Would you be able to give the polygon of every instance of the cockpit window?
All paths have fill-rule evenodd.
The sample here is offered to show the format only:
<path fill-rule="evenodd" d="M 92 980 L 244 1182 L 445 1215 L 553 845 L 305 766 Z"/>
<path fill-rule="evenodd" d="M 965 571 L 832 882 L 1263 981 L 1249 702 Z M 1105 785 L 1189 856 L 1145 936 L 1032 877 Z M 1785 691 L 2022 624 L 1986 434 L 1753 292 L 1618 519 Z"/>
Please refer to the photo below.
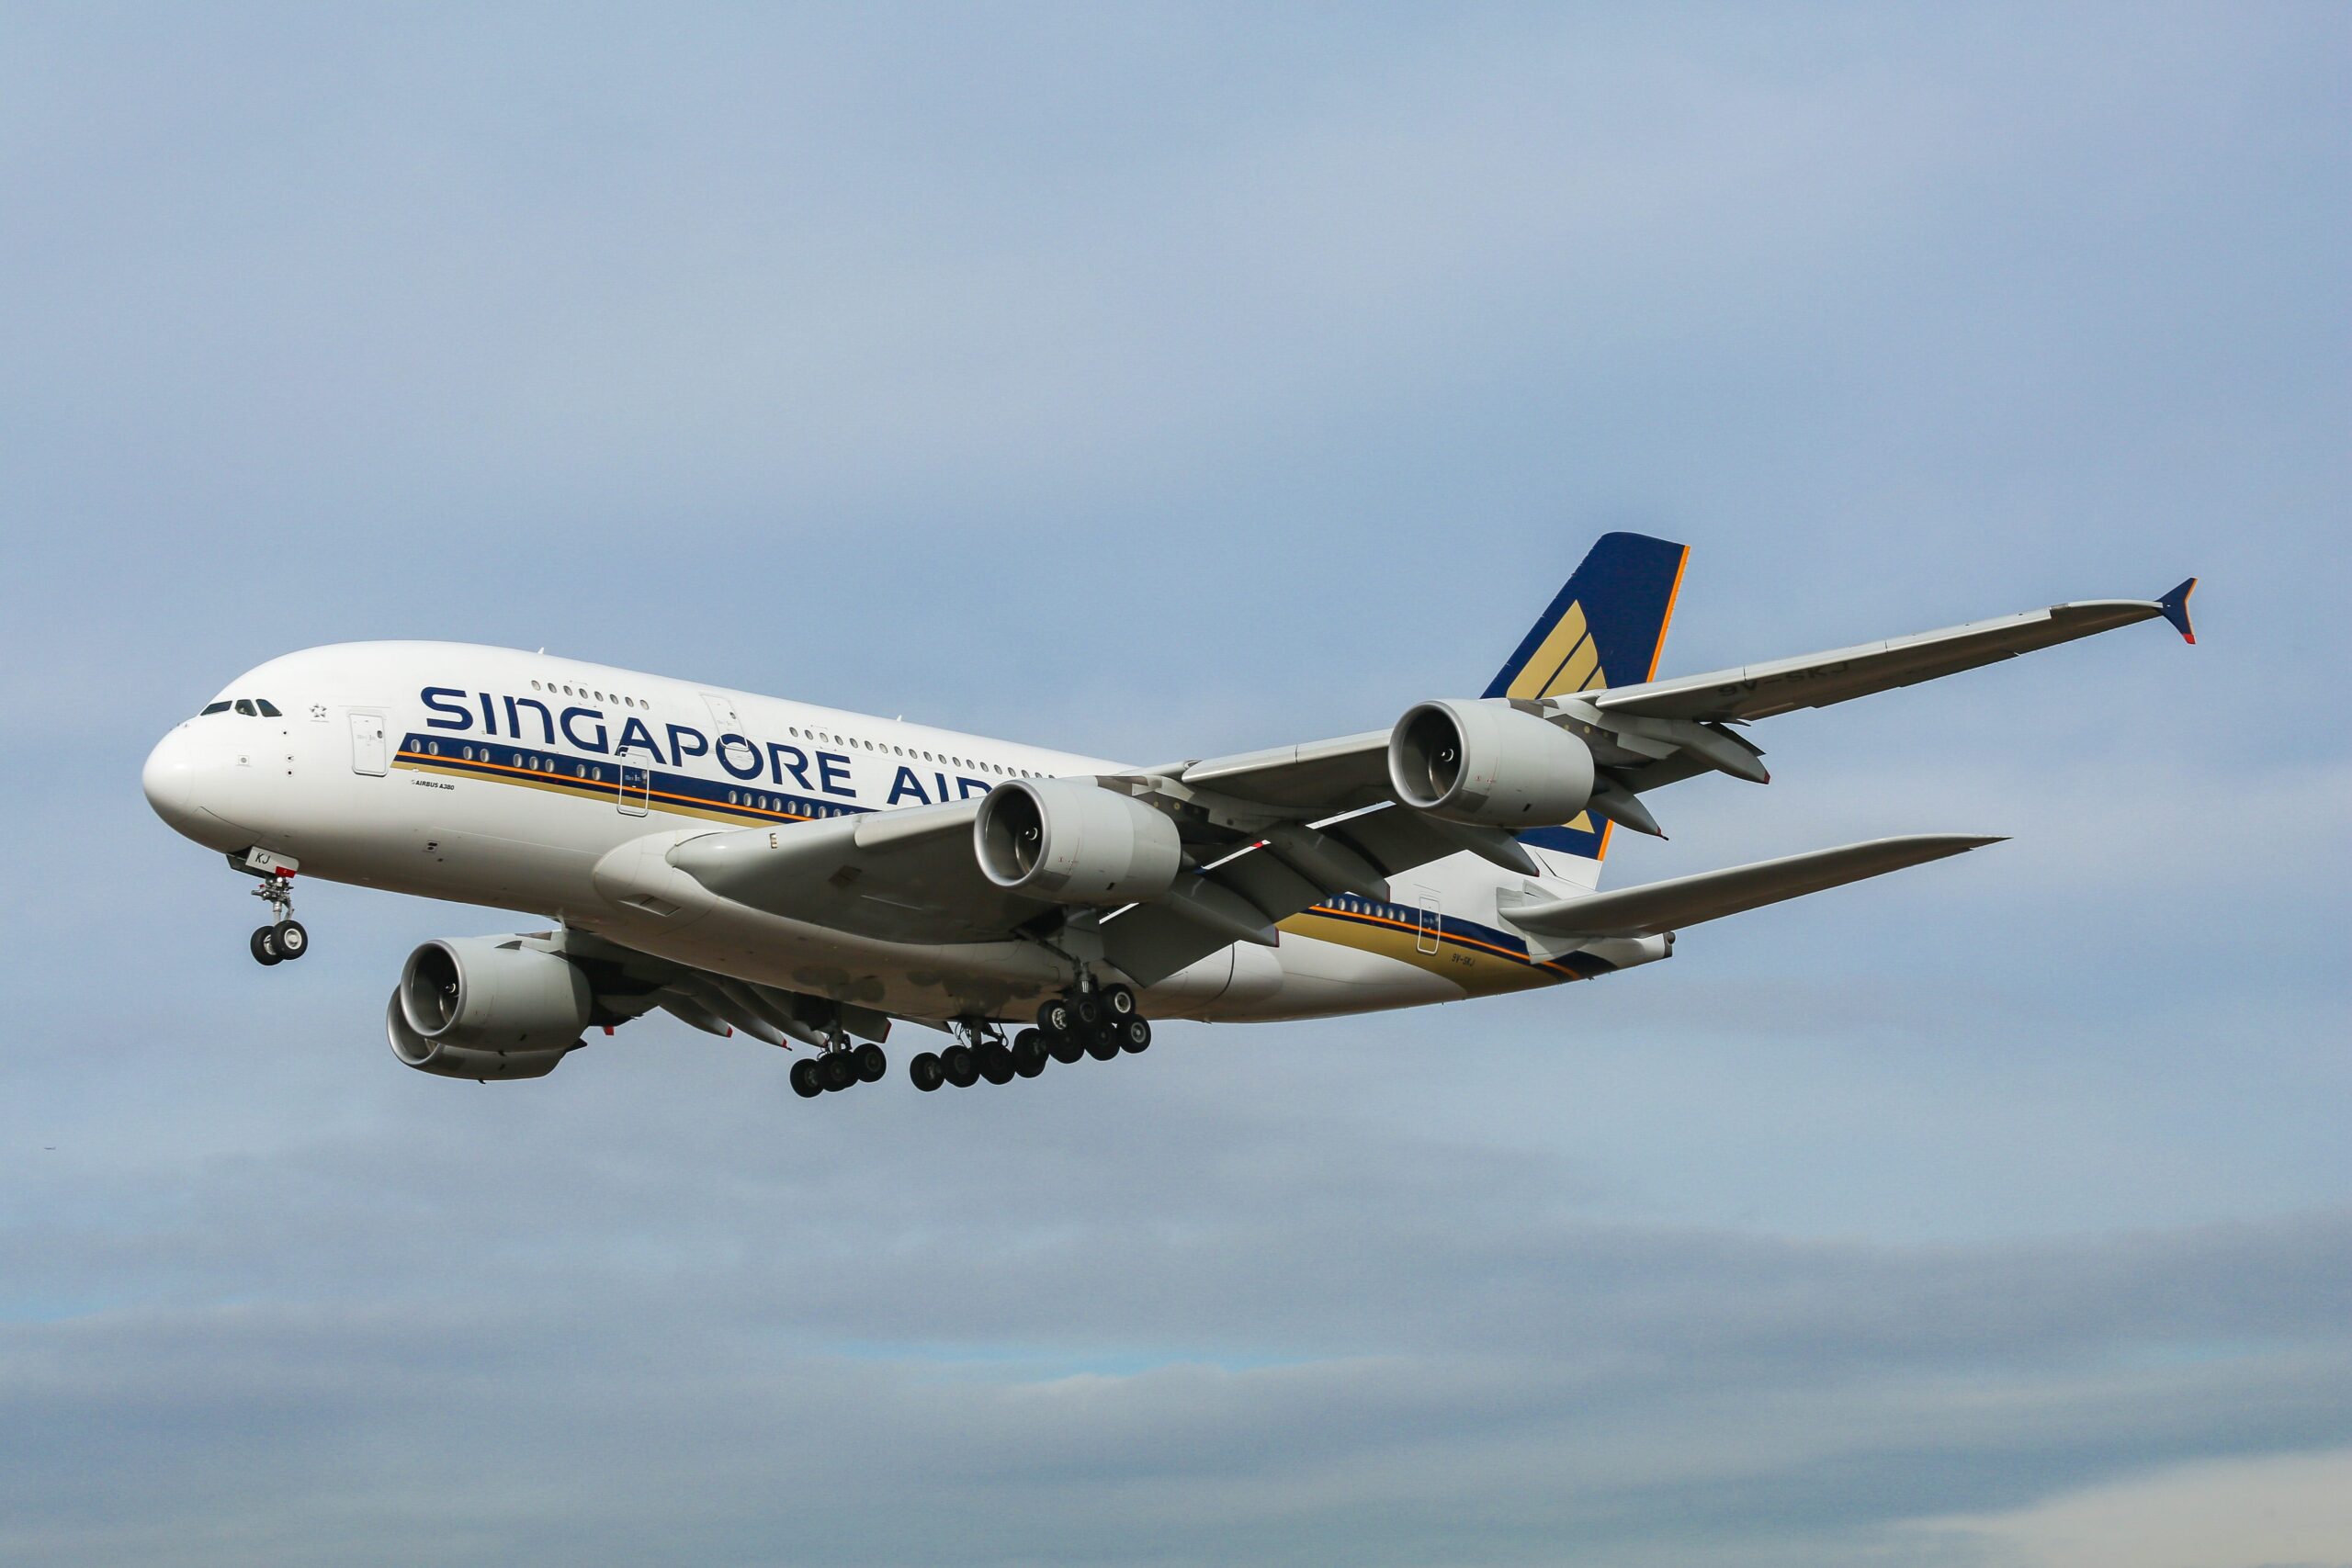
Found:
<path fill-rule="evenodd" d="M 234 704 L 235 711 L 242 716 L 255 716 L 256 713 L 254 704 L 250 699 L 237 699 Z"/>
<path fill-rule="evenodd" d="M 231 705 L 229 701 L 223 700 L 209 704 L 201 709 L 199 716 L 214 715 L 229 711 Z"/>
<path fill-rule="evenodd" d="M 274 717 L 282 716 L 280 710 L 273 704 L 266 699 L 256 699 L 255 701 L 260 716 Z"/>

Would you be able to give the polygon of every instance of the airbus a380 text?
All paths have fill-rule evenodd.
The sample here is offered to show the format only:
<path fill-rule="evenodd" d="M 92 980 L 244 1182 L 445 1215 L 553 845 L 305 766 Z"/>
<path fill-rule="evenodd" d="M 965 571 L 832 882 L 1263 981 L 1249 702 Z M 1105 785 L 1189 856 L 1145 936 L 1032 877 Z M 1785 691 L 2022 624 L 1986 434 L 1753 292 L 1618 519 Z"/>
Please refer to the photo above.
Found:
<path fill-rule="evenodd" d="M 290 911 L 297 874 L 540 915 L 548 931 L 429 941 L 407 957 L 384 1014 L 392 1053 L 424 1073 L 483 1080 L 543 1077 L 582 1044 L 658 1008 L 695 1027 L 796 1049 L 792 1086 L 808 1097 L 883 1078 L 894 1022 L 944 1031 L 908 1063 L 918 1088 L 996 1082 L 1148 1046 L 1153 1017 L 1259 1021 L 1412 1007 L 1593 977 L 1670 956 L 1679 929 L 1996 841 L 1955 834 L 1878 840 L 1627 889 L 1599 887 L 1612 829 L 1657 832 L 1647 794 L 1702 773 L 1767 782 L 1749 724 L 1913 682 L 2157 616 L 2191 640 L 2188 581 L 2160 599 L 2087 601 L 1850 649 L 1661 681 L 1655 669 L 1688 555 L 1683 546 L 1623 533 L 1600 539 L 1479 695 L 1417 703 L 1390 728 L 1232 756 L 1135 766 L 512 649 L 430 642 L 340 644 L 287 655 L 248 671 L 155 746 L 141 782 L 163 819 L 253 877 L 272 915 L 249 943 L 264 965 L 301 957 L 311 938 Z"/>

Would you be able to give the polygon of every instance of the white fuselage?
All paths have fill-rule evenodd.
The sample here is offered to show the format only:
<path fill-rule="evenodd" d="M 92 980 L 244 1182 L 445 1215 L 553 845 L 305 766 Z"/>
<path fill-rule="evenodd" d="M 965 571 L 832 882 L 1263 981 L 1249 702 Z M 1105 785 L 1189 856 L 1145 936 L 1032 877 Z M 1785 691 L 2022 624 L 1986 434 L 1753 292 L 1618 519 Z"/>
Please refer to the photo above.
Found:
<path fill-rule="evenodd" d="M 183 722 L 155 748 L 143 779 L 154 808 L 181 834 L 231 855 L 259 848 L 298 861 L 301 875 L 537 914 L 656 955 L 739 977 L 924 1019 L 1020 1016 L 1070 979 L 1066 961 L 1037 942 L 912 942 L 871 938 L 711 899 L 682 875 L 664 885 L 654 863 L 672 843 L 701 832 L 924 806 L 984 794 L 1008 777 L 1105 774 L 1120 763 L 539 654 L 470 645 L 416 642 L 336 645 L 288 655 L 248 671 L 220 695 L 228 707 Z M 1340 898 L 1282 923 L 1278 946 L 1234 945 L 1167 978 L 1143 996 L 1155 1016 L 1230 1020 L 1292 1018 L 1422 1005 L 1577 977 L 1575 968 L 1535 959 L 1497 919 L 1498 872 L 1461 855 L 1407 874 L 1387 906 Z"/>

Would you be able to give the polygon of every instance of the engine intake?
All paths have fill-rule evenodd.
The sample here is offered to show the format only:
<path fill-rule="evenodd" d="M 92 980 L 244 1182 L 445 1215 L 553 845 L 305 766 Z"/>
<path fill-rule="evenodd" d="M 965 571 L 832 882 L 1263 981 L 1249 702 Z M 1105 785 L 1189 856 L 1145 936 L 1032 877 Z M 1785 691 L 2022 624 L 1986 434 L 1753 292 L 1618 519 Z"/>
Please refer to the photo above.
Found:
<path fill-rule="evenodd" d="M 403 1013 L 401 992 L 397 988 L 388 1000 L 386 1018 L 387 1035 L 393 1054 L 404 1066 L 436 1076 L 488 1081 L 540 1077 L 549 1074 L 579 1042 L 547 1050 L 502 1052 L 458 1046 L 423 1037 L 410 1026 Z"/>
<path fill-rule="evenodd" d="M 512 938 L 437 939 L 417 947 L 407 959 L 394 999 L 401 1024 L 419 1041 L 448 1048 L 496 1054 L 560 1052 L 569 1049 L 590 1021 L 594 997 L 585 975 L 559 954 L 520 945 Z"/>
<path fill-rule="evenodd" d="M 1167 816 L 1126 795 L 1091 784 L 1046 779 L 1006 781 L 989 791 L 974 820 L 975 852 L 981 870 L 998 886 L 1057 903 L 1111 907 L 1158 897 L 1170 888 L 1182 865 L 1182 843 L 1176 826 Z"/>
<path fill-rule="evenodd" d="M 1439 818 L 1474 825 L 1515 829 L 1566 823 L 1585 808 L 1595 790 L 1596 774 L 1592 753 L 1579 738 L 1537 716 L 1498 701 L 1429 701 L 1408 710 L 1392 732 L 1388 748 L 1389 778 L 1401 801 Z"/>

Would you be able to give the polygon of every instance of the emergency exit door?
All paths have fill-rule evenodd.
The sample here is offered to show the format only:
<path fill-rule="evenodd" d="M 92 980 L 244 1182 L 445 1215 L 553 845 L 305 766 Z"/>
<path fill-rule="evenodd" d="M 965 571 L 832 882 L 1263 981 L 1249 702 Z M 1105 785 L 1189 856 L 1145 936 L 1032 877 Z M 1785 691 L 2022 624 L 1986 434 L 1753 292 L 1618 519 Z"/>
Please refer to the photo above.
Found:
<path fill-rule="evenodd" d="M 352 767 L 356 773 L 368 776 L 384 776 L 388 773 L 389 754 L 386 720 L 382 714 L 354 712 L 349 716 L 352 748 Z"/>
<path fill-rule="evenodd" d="M 650 772 L 647 767 L 628 761 L 625 757 L 617 765 L 618 785 L 616 797 L 618 810 L 624 815 L 647 816 L 650 807 Z"/>

